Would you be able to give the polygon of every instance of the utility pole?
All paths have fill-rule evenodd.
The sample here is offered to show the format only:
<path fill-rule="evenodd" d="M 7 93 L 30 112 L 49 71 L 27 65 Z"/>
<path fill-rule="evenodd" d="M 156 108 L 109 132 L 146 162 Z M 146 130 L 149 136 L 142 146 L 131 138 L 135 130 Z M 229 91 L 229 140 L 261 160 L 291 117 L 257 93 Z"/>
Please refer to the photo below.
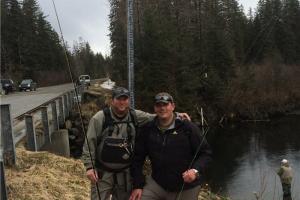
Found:
<path fill-rule="evenodd" d="M 134 100 L 134 51 L 133 32 L 133 8 L 133 0 L 127 0 L 127 43 L 128 69 L 128 88 L 130 92 L 130 103 L 132 108 L 134 108 L 135 105 Z"/>

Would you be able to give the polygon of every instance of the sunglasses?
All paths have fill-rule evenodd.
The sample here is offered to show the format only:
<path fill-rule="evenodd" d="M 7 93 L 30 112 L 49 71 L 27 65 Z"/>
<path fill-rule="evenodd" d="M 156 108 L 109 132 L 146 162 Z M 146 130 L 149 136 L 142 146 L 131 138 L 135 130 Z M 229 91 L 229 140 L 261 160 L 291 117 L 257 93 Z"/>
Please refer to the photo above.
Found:
<path fill-rule="evenodd" d="M 163 95 L 161 96 L 160 94 L 159 96 L 155 96 L 155 101 L 163 101 L 161 100 L 166 101 L 172 102 L 172 100 L 169 96 Z"/>
<path fill-rule="evenodd" d="M 129 90 L 128 90 L 124 88 L 118 88 L 113 91 L 113 96 L 119 96 L 121 93 L 121 95 L 130 96 L 130 94 Z"/>
<path fill-rule="evenodd" d="M 116 89 L 115 91 L 119 93 L 129 93 L 129 90 L 125 89 L 121 88 L 123 89 Z"/>

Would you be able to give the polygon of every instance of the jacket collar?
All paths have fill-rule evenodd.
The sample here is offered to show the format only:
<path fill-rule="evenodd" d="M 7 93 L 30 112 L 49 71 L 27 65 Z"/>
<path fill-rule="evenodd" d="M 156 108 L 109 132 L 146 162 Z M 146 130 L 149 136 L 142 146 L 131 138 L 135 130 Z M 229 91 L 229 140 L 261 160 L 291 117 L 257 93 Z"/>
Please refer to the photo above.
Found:
<path fill-rule="evenodd" d="M 130 117 L 129 112 L 129 111 L 124 115 L 125 116 L 121 118 L 116 115 L 113 111 L 112 107 L 110 107 L 110 111 L 112 118 L 116 121 L 120 121 L 129 120 L 129 115 Z"/>
<path fill-rule="evenodd" d="M 171 129 L 170 130 L 176 129 L 181 126 L 183 125 L 183 121 L 181 120 L 177 114 L 178 113 L 174 113 L 175 115 L 175 126 Z M 157 125 L 158 123 L 158 118 L 156 115 L 155 118 L 152 120 L 151 125 L 151 126 L 158 127 Z"/>

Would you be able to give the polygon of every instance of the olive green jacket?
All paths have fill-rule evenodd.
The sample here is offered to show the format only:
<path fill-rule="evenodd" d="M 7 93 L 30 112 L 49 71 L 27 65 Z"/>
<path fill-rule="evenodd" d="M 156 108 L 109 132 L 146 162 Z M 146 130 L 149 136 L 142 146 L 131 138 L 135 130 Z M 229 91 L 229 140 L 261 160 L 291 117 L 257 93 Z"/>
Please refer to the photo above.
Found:
<path fill-rule="evenodd" d="M 283 166 L 285 165 L 281 166 L 281 167 L 278 172 L 278 174 L 280 177 L 282 183 L 287 184 L 291 184 L 292 180 L 292 168 L 289 166 Z"/>
<path fill-rule="evenodd" d="M 100 152 L 99 151 L 99 147 L 97 150 L 97 145 L 99 145 L 101 141 L 97 141 L 97 140 L 101 140 L 102 136 L 106 135 L 108 131 L 107 129 L 103 130 L 102 129 L 104 121 L 105 115 L 104 117 L 104 113 L 101 109 L 101 111 L 97 112 L 91 119 L 89 123 L 87 134 L 87 139 L 84 144 L 83 149 L 82 158 L 81 158 L 87 170 L 92 168 L 92 160 L 94 165 L 95 167 L 97 157 Z M 139 110 L 135 110 L 138 124 L 140 126 L 153 119 L 155 115 L 154 114 L 150 114 Z M 127 137 L 127 124 L 125 123 L 122 123 L 115 125 L 114 128 L 112 135 L 114 137 L 119 138 L 123 137 Z M 129 111 L 128 113 L 123 119 L 119 119 L 115 117 L 110 108 L 111 115 L 113 119 L 117 122 L 124 121 L 128 121 L 132 120 Z M 133 124 L 131 124 L 133 132 L 132 130 L 132 134 L 133 140 L 135 137 L 135 128 Z M 88 143 L 90 148 L 90 153 L 89 152 L 88 147 Z M 93 158 L 91 159 L 90 154 Z"/>

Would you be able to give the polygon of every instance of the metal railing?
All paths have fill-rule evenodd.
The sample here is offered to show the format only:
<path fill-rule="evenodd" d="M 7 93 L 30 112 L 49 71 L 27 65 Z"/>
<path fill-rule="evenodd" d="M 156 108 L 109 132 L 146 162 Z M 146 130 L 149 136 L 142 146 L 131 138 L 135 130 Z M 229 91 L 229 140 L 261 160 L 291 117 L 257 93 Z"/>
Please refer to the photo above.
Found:
<path fill-rule="evenodd" d="M 26 137 L 27 146 L 26 146 L 27 150 L 34 151 L 40 150 L 42 146 L 48 143 L 51 143 L 51 137 L 52 133 L 62 127 L 77 99 L 76 94 L 74 90 L 71 90 L 63 94 L 40 105 L 33 109 L 15 118 L 14 123 L 11 116 L 11 104 L 5 104 L 1 105 L 1 124 L 0 147 L 0 169 L 1 195 L 0 200 L 7 200 L 7 195 L 5 181 L 5 170 L 4 166 L 14 166 L 16 163 L 16 145 Z M 41 123 L 43 132 L 42 136 L 36 134 L 36 125 Z M 81 96 L 84 90 L 84 86 L 80 86 L 76 88 L 77 94 Z"/>

